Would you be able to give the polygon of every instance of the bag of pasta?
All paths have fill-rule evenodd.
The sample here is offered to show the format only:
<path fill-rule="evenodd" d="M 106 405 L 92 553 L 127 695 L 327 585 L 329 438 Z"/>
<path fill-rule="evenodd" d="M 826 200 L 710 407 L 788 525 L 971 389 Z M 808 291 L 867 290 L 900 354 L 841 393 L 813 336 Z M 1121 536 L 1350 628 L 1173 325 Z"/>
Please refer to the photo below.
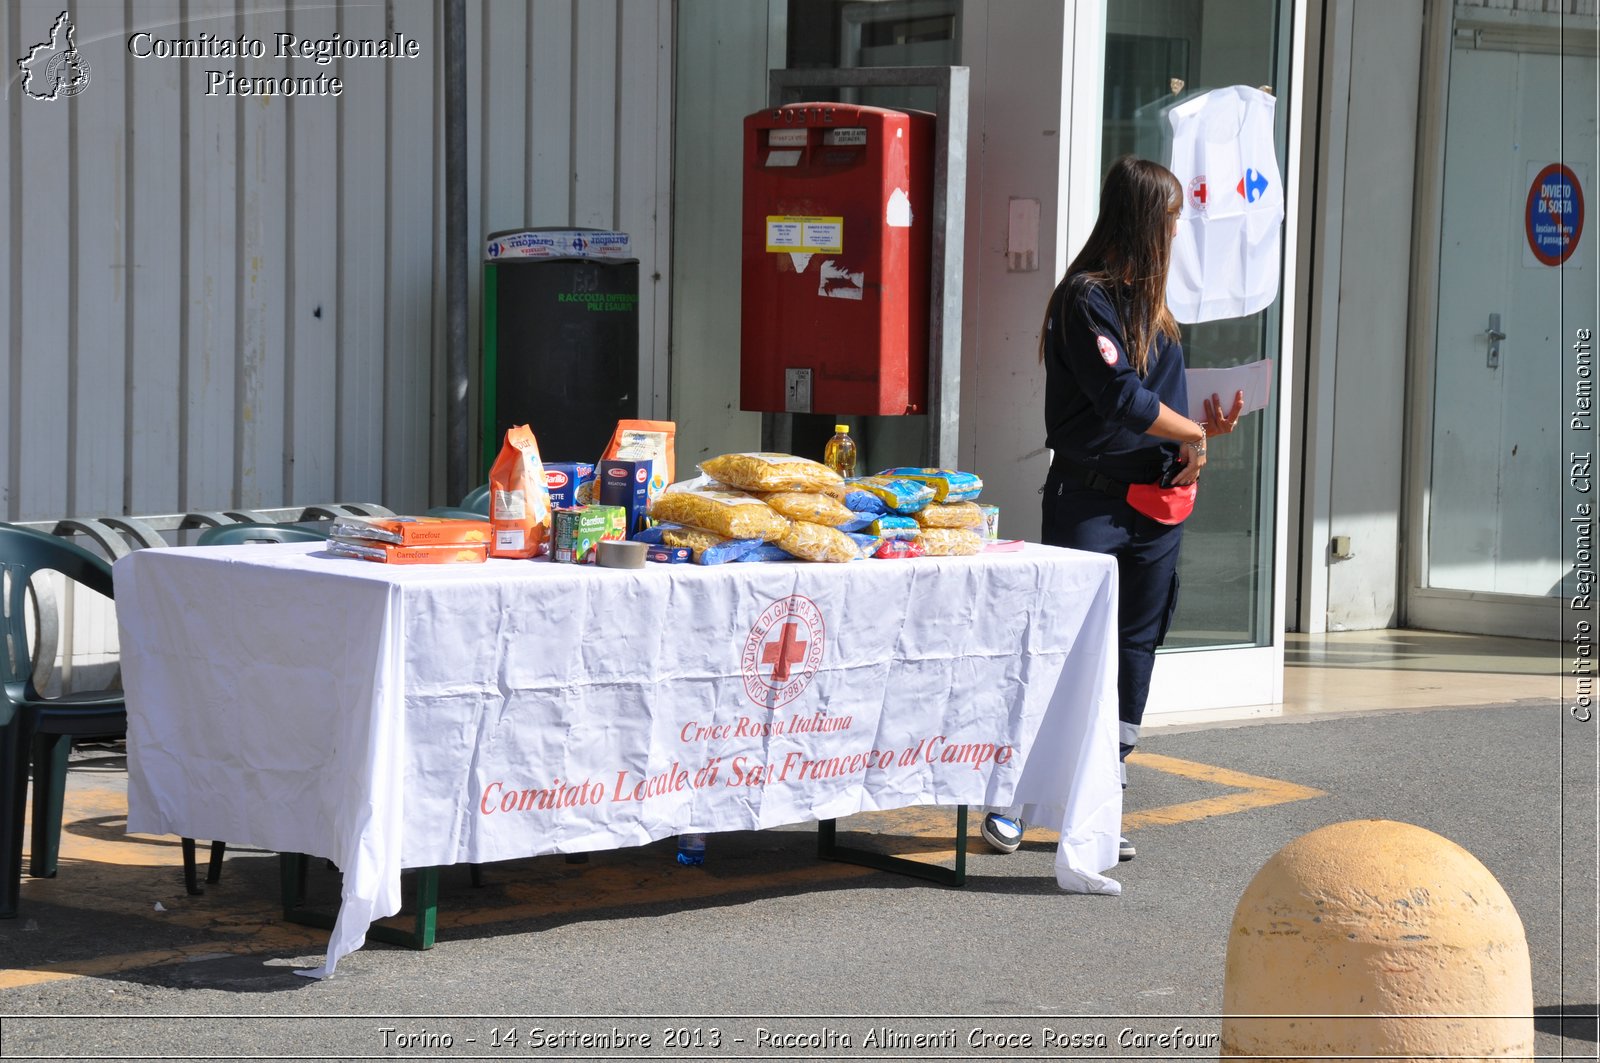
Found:
<path fill-rule="evenodd" d="M 649 513 L 654 520 L 702 529 L 727 538 L 774 541 L 786 531 L 789 521 L 775 512 L 761 499 L 738 491 L 684 490 L 667 490 L 651 503 Z"/>
<path fill-rule="evenodd" d="M 741 560 L 746 554 L 763 545 L 759 539 L 731 539 L 695 528 L 676 527 L 666 529 L 663 533 L 662 542 L 664 546 L 690 549 L 694 563 L 705 565 L 717 564 Z"/>
<path fill-rule="evenodd" d="M 935 489 L 934 500 L 939 503 L 969 501 L 978 497 L 983 487 L 983 481 L 975 473 L 931 468 L 897 467 L 881 471 L 878 476 L 913 480 L 927 484 Z"/>
<path fill-rule="evenodd" d="M 981 528 L 985 522 L 983 510 L 976 503 L 968 502 L 958 503 L 932 503 L 913 515 L 918 524 L 925 529 L 930 528 Z"/>
<path fill-rule="evenodd" d="M 547 482 L 535 437 L 528 425 L 518 425 L 507 430 L 502 448 L 490 471 L 490 521 L 494 534 L 489 550 L 490 556 L 506 558 L 532 558 L 548 551 L 552 519 Z"/>
<path fill-rule="evenodd" d="M 759 452 L 725 454 L 701 463 L 700 468 L 704 473 L 727 485 L 746 491 L 825 491 L 842 495 L 845 479 L 822 463 L 788 454 Z"/>
<path fill-rule="evenodd" d="M 984 548 L 984 540 L 980 532 L 969 529 L 943 528 L 925 528 L 918 539 L 926 556 L 966 556 L 980 554 Z"/>
<path fill-rule="evenodd" d="M 831 527 L 795 520 L 776 541 L 776 545 L 789 554 L 802 560 L 818 562 L 846 562 L 858 559 L 861 555 L 859 546 L 849 535 Z"/>
<path fill-rule="evenodd" d="M 852 523 L 858 516 L 836 498 L 829 494 L 821 492 L 782 491 L 757 494 L 773 510 L 785 518 L 833 527 L 839 527 Z"/>
<path fill-rule="evenodd" d="M 882 475 L 855 479 L 850 485 L 853 498 L 855 492 L 863 492 L 878 499 L 882 506 L 882 512 L 904 515 L 913 514 L 935 500 L 935 488 L 930 484 L 907 478 L 895 478 Z M 864 507 L 858 505 L 851 507 L 859 510 Z"/>

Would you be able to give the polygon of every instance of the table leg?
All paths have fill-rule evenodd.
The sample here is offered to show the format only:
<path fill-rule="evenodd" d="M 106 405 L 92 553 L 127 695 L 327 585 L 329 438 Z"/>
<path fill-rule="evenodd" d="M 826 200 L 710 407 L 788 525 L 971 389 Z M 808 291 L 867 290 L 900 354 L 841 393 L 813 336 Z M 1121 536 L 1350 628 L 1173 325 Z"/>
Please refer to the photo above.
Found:
<path fill-rule="evenodd" d="M 416 911 L 413 929 L 408 931 L 375 923 L 368 927 L 366 935 L 369 939 L 419 950 L 431 949 L 435 943 L 437 921 L 438 867 L 416 869 L 414 904 Z M 280 887 L 285 921 L 324 929 L 333 929 L 336 916 L 305 906 L 306 880 L 306 859 L 303 853 L 280 853 Z"/>
<path fill-rule="evenodd" d="M 854 847 L 842 846 L 837 843 L 837 820 L 818 821 L 818 858 L 848 862 L 931 881 L 938 884 L 959 887 L 964 885 L 966 866 L 968 805 L 956 806 L 955 864 L 953 868 L 928 864 L 906 858 Z"/>

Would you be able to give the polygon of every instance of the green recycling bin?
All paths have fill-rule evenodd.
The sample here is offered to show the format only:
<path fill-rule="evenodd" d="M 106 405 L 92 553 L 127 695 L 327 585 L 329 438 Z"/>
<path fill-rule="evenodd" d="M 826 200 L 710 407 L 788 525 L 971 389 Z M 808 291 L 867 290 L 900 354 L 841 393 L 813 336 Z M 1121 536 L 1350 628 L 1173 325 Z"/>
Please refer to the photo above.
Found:
<path fill-rule="evenodd" d="M 638 265 L 627 233 L 584 228 L 538 228 L 492 233 L 486 239 L 482 290 L 483 470 L 491 467 L 508 427 L 525 423 L 534 431 L 544 461 L 597 461 L 619 419 L 639 417 L 638 360 Z"/>

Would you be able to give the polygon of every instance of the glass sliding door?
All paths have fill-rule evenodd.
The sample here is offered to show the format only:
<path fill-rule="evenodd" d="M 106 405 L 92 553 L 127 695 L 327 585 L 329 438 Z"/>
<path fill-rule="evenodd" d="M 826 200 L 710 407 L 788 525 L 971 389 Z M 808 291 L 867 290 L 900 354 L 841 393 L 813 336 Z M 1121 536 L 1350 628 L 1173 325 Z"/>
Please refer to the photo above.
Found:
<path fill-rule="evenodd" d="M 1101 160 L 1103 173 L 1118 156 L 1131 153 L 1167 163 L 1167 113 L 1171 106 L 1213 89 L 1235 85 L 1269 88 L 1278 95 L 1276 143 L 1280 173 L 1286 175 L 1289 4 L 1283 0 L 1146 0 L 1107 3 Z M 1232 435 L 1213 442 L 1196 510 L 1187 523 L 1180 573 L 1181 594 L 1166 649 L 1264 646 L 1273 643 L 1274 513 L 1277 477 L 1278 390 L 1270 407 L 1244 417 Z M 1268 309 L 1250 316 L 1182 326 L 1186 362 L 1194 368 L 1224 367 L 1279 356 L 1281 295 Z"/>

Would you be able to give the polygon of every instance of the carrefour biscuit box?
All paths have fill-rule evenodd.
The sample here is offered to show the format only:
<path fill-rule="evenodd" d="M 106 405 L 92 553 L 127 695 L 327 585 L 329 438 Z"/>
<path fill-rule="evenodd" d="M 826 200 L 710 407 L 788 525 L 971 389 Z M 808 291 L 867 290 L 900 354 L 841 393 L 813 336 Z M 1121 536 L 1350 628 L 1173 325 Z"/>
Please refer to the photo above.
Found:
<path fill-rule="evenodd" d="M 552 560 L 559 562 L 589 564 L 595 564 L 598 544 L 602 540 L 625 540 L 624 511 L 619 507 L 602 505 L 555 509 L 553 516 L 553 542 Z"/>
<path fill-rule="evenodd" d="M 595 469 L 593 463 L 579 462 L 557 463 L 545 462 L 544 469 L 552 508 L 571 508 L 580 504 L 579 491 L 582 485 L 594 479 Z"/>
<path fill-rule="evenodd" d="M 345 540 L 334 538 L 329 540 L 328 551 L 336 556 L 348 557 L 387 564 L 426 564 L 483 563 L 487 560 L 488 543 L 408 545 L 367 540 Z"/>
<path fill-rule="evenodd" d="M 606 459 L 601 461 L 597 477 L 599 484 L 598 498 L 601 505 L 621 506 L 625 511 L 627 535 L 632 536 L 647 526 L 646 518 L 649 502 L 649 487 L 654 464 L 650 459 L 636 460 Z"/>
<path fill-rule="evenodd" d="M 354 540 L 368 540 L 410 546 L 433 545 L 462 545 L 487 543 L 493 534 L 489 521 L 422 516 L 401 516 L 390 518 L 370 518 L 335 522 L 331 530 L 333 536 Z"/>

